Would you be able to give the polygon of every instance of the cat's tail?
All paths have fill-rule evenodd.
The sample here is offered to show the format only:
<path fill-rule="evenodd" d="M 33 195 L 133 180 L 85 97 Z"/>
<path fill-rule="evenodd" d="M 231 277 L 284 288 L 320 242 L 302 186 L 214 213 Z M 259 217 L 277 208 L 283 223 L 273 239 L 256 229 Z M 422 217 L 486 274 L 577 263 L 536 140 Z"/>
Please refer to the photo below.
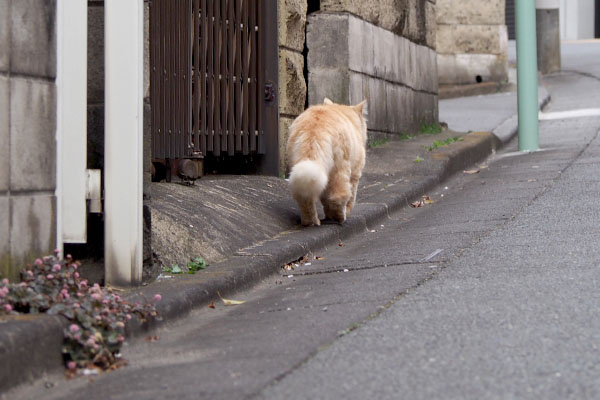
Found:
<path fill-rule="evenodd" d="M 294 198 L 298 201 L 302 200 L 309 201 L 316 201 L 324 190 L 328 182 L 328 177 L 323 167 L 318 163 L 312 160 L 302 160 L 294 165 L 291 170 L 289 180 L 291 192 Z"/>

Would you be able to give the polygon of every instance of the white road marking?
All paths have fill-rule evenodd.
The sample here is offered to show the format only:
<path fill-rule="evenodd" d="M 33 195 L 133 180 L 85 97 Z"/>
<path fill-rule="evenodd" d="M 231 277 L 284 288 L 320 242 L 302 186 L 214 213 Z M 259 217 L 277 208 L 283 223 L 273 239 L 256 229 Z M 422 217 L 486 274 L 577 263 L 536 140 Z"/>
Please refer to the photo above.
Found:
<path fill-rule="evenodd" d="M 586 109 L 581 109 L 565 111 L 555 112 L 549 112 L 547 113 L 539 111 L 539 120 L 551 120 L 562 119 L 575 118 L 595 116 L 600 116 L 600 108 L 588 108 Z"/>

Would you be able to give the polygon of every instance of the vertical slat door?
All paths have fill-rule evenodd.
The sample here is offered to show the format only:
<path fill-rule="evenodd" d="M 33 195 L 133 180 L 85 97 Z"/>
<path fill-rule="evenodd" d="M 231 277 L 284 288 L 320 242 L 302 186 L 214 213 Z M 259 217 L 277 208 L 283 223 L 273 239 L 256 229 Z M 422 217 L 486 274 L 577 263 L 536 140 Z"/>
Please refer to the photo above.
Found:
<path fill-rule="evenodd" d="M 273 105 L 277 105 L 276 93 L 277 73 L 277 0 L 153 0 L 151 10 L 151 86 L 153 159 L 169 159 L 262 154 L 274 151 L 278 153 L 277 112 L 273 112 Z M 265 141 L 274 141 L 275 146 L 268 146 Z"/>

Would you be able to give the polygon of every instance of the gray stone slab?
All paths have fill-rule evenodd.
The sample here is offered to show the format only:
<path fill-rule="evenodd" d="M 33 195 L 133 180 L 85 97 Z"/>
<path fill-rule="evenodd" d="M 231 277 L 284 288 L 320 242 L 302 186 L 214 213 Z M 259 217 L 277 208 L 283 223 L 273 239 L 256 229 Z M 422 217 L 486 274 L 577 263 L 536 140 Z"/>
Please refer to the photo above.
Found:
<path fill-rule="evenodd" d="M 10 132 L 9 128 L 10 90 L 9 79 L 4 77 L 0 76 L 0 192 L 8 190 L 9 186 L 9 168 L 10 152 L 9 154 Z"/>
<path fill-rule="evenodd" d="M 438 83 L 439 77 L 437 61 L 437 54 L 435 50 L 429 48 L 430 66 L 431 64 L 434 71 L 430 78 L 431 86 L 431 91 L 435 93 L 439 93 L 439 81 Z"/>
<path fill-rule="evenodd" d="M 0 0 L 0 72 L 7 72 L 9 68 L 10 56 L 10 51 L 9 28 L 10 27 L 9 20 L 9 12 L 10 0 Z"/>
<path fill-rule="evenodd" d="M 387 131 L 398 132 L 405 131 L 411 124 L 413 104 L 409 101 L 409 93 L 410 89 L 399 85 L 386 85 L 386 101 L 388 124 Z"/>
<path fill-rule="evenodd" d="M 351 70 L 371 75 L 375 75 L 375 52 L 373 38 L 373 26 L 360 19 L 354 18 L 349 18 L 348 25 L 349 48 L 348 61 L 348 66 Z"/>
<path fill-rule="evenodd" d="M 393 56 L 391 50 L 395 41 L 400 40 L 399 37 L 388 31 L 377 27 L 373 27 L 373 37 L 372 39 L 374 43 L 374 75 L 379 78 L 389 80 L 394 80 L 395 75 L 392 69 L 392 65 Z"/>
<path fill-rule="evenodd" d="M 308 61 L 309 70 L 316 68 L 348 68 L 348 16 L 337 14 L 317 14 L 309 16 L 307 30 Z"/>
<path fill-rule="evenodd" d="M 419 92 L 413 92 L 415 98 L 414 105 L 416 113 L 416 117 L 419 129 L 425 123 L 429 124 L 437 122 L 438 118 L 437 105 L 437 96 L 429 93 Z"/>
<path fill-rule="evenodd" d="M 431 77 L 437 72 L 434 68 L 431 57 L 431 52 L 432 50 L 425 46 L 415 45 L 415 54 L 416 74 L 415 89 L 430 92 L 434 92 L 433 81 Z"/>
<path fill-rule="evenodd" d="M 381 131 L 389 131 L 387 121 L 387 102 L 386 89 L 387 83 L 382 80 L 370 77 L 364 77 L 364 82 L 366 83 L 367 91 L 365 95 L 368 101 L 368 128 Z"/>
<path fill-rule="evenodd" d="M 43 77 L 52 79 L 56 77 L 57 64 L 56 13 L 56 0 L 20 0 L 11 2 L 11 30 L 10 34 L 11 40 L 11 55 L 10 68 L 12 72 Z"/>
<path fill-rule="evenodd" d="M 11 246 L 11 257 L 15 260 L 18 265 L 11 266 L 12 269 L 24 266 L 29 262 L 32 262 L 34 258 L 51 254 L 56 244 L 56 197 L 53 195 L 30 195 L 26 196 L 14 196 L 10 198 L 11 206 L 11 224 L 10 228 Z"/>
<path fill-rule="evenodd" d="M 316 68 L 309 70 L 308 100 L 310 105 L 321 104 L 326 96 L 336 103 L 349 104 L 349 77 L 347 69 Z"/>
<path fill-rule="evenodd" d="M 350 84 L 349 95 L 349 104 L 356 104 L 365 99 L 366 99 L 366 91 L 364 79 L 364 75 L 350 72 L 349 77 Z M 368 115 L 369 105 L 368 101 L 366 109 Z"/>
<path fill-rule="evenodd" d="M 438 67 L 440 83 L 447 84 L 461 84 L 476 83 L 476 76 L 480 76 L 483 81 L 495 81 L 500 82 L 507 79 L 507 74 L 506 59 L 503 55 L 483 54 L 438 54 Z"/>
<path fill-rule="evenodd" d="M 54 190 L 56 182 L 56 86 L 52 83 L 31 79 L 12 77 L 10 83 L 11 87 L 10 110 L 10 153 L 15 156 L 10 158 L 10 174 L 11 190 Z"/>
<path fill-rule="evenodd" d="M 398 81 L 406 84 L 407 85 L 409 84 L 411 79 L 411 75 L 413 72 L 410 68 L 410 61 L 409 47 L 411 42 L 407 38 L 402 38 L 395 42 L 394 52 L 396 61 L 398 68 L 397 75 L 398 73 Z"/>
<path fill-rule="evenodd" d="M 308 42 L 309 52 L 308 59 L 309 69 L 325 67 L 332 68 L 347 68 L 351 71 L 379 79 L 408 86 L 414 89 L 432 92 L 437 92 L 437 62 L 434 51 L 425 46 L 418 45 L 392 32 L 350 15 L 330 14 L 318 14 L 309 18 Z"/>
<path fill-rule="evenodd" d="M 561 56 L 559 10 L 558 8 L 555 9 L 540 9 L 536 10 L 537 56 L 538 69 L 543 74 L 559 72 L 561 69 Z"/>
<path fill-rule="evenodd" d="M 417 45 L 409 40 L 407 47 L 407 55 L 408 53 L 407 65 L 409 73 L 407 75 L 405 84 L 412 88 L 417 87 L 418 80 L 417 61 Z"/>
<path fill-rule="evenodd" d="M 364 99 L 368 99 L 368 130 L 385 134 L 419 130 L 421 123 L 437 122 L 438 111 L 436 94 L 438 89 L 437 74 L 437 60 L 434 53 L 430 48 L 418 45 L 390 31 L 374 25 L 349 14 L 333 14 L 321 13 L 310 16 L 307 35 L 309 79 L 309 104 L 319 104 L 325 96 L 342 103 L 355 103 Z"/>

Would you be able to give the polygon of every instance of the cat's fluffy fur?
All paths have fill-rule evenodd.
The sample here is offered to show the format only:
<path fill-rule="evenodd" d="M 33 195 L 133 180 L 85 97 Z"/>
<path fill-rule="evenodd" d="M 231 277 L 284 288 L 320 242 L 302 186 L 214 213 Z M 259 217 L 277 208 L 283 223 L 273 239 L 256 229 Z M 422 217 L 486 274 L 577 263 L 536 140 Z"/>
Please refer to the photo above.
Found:
<path fill-rule="evenodd" d="M 299 205 L 301 212 L 301 222 L 303 226 L 320 225 L 316 205 L 318 199 L 322 202 L 326 218 L 342 223 L 354 205 L 358 184 L 365 162 L 365 150 L 367 138 L 366 120 L 363 114 L 364 101 L 357 105 L 351 106 L 335 104 L 326 98 L 324 104 L 312 106 L 303 112 L 291 125 L 287 147 L 288 164 L 291 169 L 289 181 L 292 195 Z"/>

